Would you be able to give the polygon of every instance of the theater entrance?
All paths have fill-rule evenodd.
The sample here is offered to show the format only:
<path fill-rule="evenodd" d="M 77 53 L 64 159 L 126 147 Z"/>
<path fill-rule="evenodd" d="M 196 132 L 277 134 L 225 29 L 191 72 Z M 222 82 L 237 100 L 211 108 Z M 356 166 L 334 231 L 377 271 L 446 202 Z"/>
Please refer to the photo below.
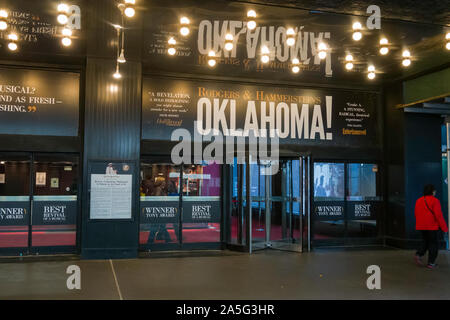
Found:
<path fill-rule="evenodd" d="M 250 171 L 246 164 L 234 164 L 233 169 L 233 204 L 231 222 L 231 232 L 230 243 L 245 244 L 249 252 L 266 249 L 273 249 L 300 252 L 304 250 L 310 250 L 310 236 L 309 232 L 310 210 L 310 182 L 309 177 L 310 157 L 300 157 L 295 159 L 283 159 L 276 162 L 259 162 L 250 164 Z M 249 188 L 251 193 L 246 193 Z"/>

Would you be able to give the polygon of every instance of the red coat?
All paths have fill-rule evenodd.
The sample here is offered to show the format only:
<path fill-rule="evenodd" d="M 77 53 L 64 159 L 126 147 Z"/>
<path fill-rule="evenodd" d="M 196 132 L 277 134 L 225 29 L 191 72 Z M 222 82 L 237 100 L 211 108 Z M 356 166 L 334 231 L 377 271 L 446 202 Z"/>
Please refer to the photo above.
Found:
<path fill-rule="evenodd" d="M 448 232 L 448 228 L 444 219 L 442 212 L 440 203 L 438 199 L 433 196 L 426 196 L 426 203 L 423 196 L 416 201 L 415 209 L 416 225 L 416 230 L 438 230 L 440 229 L 445 232 Z M 433 212 L 433 213 L 427 208 L 426 204 L 428 204 L 428 206 Z"/>

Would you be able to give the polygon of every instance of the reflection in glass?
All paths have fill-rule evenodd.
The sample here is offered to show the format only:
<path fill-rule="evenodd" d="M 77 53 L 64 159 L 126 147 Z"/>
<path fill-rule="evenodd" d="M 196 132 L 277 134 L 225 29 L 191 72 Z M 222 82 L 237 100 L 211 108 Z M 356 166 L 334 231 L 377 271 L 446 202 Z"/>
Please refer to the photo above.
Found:
<path fill-rule="evenodd" d="M 377 171 L 377 166 L 373 164 L 354 163 L 348 165 L 348 179 L 349 197 L 359 197 L 360 199 L 369 198 L 373 198 L 377 197 L 377 183 L 376 179 Z"/>
<path fill-rule="evenodd" d="M 345 191 L 344 186 L 344 163 L 314 163 L 314 194 L 315 200 L 326 200 L 339 199 L 344 198 Z"/>

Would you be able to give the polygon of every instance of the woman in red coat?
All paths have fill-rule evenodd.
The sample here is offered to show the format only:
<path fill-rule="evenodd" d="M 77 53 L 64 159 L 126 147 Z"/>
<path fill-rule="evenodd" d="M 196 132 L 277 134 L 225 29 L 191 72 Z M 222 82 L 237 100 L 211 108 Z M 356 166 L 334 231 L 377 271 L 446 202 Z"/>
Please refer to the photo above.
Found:
<path fill-rule="evenodd" d="M 428 249 L 428 263 L 427 267 L 431 269 L 435 268 L 437 266 L 435 263 L 438 253 L 439 237 L 439 229 L 445 232 L 448 232 L 448 228 L 445 221 L 441 209 L 440 201 L 435 197 L 436 191 L 433 185 L 426 185 L 424 188 L 424 196 L 418 199 L 415 206 L 416 230 L 420 231 L 423 239 L 422 244 L 415 257 L 416 262 L 420 265 L 424 265 L 423 264 L 421 259 L 425 254 Z"/>

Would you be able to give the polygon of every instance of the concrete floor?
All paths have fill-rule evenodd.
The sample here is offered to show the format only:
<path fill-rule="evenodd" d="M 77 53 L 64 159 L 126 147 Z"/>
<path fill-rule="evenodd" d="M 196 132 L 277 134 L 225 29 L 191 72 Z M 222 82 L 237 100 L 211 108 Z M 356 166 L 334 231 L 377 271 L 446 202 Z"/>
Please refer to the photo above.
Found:
<path fill-rule="evenodd" d="M 450 252 L 441 251 L 438 260 L 439 268 L 433 271 L 414 265 L 412 251 L 382 249 L 384 250 L 318 250 L 304 254 L 274 251 L 263 251 L 252 255 L 230 252 L 210 252 L 180 256 L 175 253 L 133 260 L 96 261 L 74 260 L 52 261 L 14 261 L 0 263 L 0 299 L 128 299 L 293 299 L 450 299 Z M 81 290 L 68 290 L 66 286 L 67 275 L 66 268 L 74 263 L 81 268 Z M 368 290 L 366 286 L 367 275 L 366 268 L 375 264 L 381 267 L 381 290 Z"/>

